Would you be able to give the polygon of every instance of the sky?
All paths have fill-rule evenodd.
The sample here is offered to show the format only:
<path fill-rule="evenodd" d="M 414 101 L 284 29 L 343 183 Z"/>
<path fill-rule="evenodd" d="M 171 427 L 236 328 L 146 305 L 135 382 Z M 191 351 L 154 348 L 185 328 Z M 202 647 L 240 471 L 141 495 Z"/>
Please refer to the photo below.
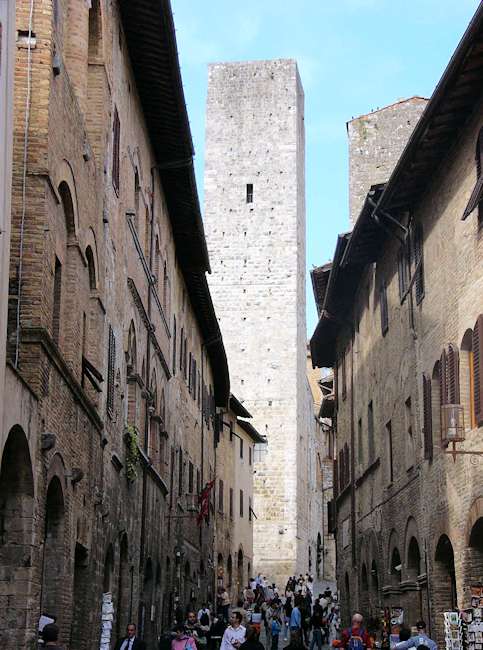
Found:
<path fill-rule="evenodd" d="M 412 95 L 430 97 L 479 3 L 479 0 L 243 0 L 172 0 L 184 89 L 195 149 L 195 166 L 200 199 L 203 206 L 203 185 L 205 106 L 207 86 L 207 64 L 213 62 L 281 58 L 295 58 L 298 63 L 305 94 L 306 154 L 307 272 L 307 331 L 309 338 L 315 327 L 317 318 L 309 274 L 310 269 L 331 260 L 338 233 L 349 230 L 348 207 L 348 154 L 346 121 Z"/>

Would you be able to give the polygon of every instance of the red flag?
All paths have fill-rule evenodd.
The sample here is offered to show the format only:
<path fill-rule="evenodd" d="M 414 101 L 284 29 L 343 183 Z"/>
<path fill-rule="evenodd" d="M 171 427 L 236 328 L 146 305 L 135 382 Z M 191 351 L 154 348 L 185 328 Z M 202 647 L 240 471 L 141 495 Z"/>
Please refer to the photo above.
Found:
<path fill-rule="evenodd" d="M 215 483 L 215 479 L 211 480 L 213 481 L 208 482 L 199 497 L 200 510 L 197 519 L 197 524 L 201 525 L 202 521 L 208 516 L 209 510 L 209 500 L 210 492 L 213 487 Z"/>

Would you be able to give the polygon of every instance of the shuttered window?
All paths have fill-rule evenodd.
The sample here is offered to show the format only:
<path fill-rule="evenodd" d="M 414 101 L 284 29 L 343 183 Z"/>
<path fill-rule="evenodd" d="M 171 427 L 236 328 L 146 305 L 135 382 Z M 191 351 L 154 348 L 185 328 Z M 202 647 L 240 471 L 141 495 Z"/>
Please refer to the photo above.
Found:
<path fill-rule="evenodd" d="M 194 489 L 194 467 L 192 462 L 190 460 L 189 464 L 188 477 L 188 491 L 191 495 L 192 494 Z"/>
<path fill-rule="evenodd" d="M 440 358 L 440 371 L 439 375 L 440 387 L 440 404 L 441 406 L 448 403 L 447 375 L 447 359 L 446 350 L 443 350 L 442 354 Z"/>
<path fill-rule="evenodd" d="M 428 460 L 432 460 L 433 452 L 432 408 L 432 386 L 431 379 L 432 378 L 425 374 L 423 376 L 423 419 L 424 453 L 424 458 Z"/>
<path fill-rule="evenodd" d="M 347 384 L 346 361 L 346 351 L 344 350 L 342 358 L 341 367 L 341 380 L 342 378 L 341 385 L 341 396 L 343 400 L 346 398 L 347 392 Z"/>
<path fill-rule="evenodd" d="M 465 220 L 475 209 L 478 205 L 478 216 L 480 223 L 483 217 L 483 212 L 482 208 L 483 202 L 483 176 L 482 172 L 483 166 L 483 127 L 479 132 L 476 144 L 475 153 L 476 179 L 476 183 L 471 194 L 467 205 L 463 213 L 462 220 Z"/>
<path fill-rule="evenodd" d="M 218 509 L 220 513 L 224 513 L 224 485 L 223 480 L 219 480 L 219 486 L 218 505 Z"/>
<path fill-rule="evenodd" d="M 183 365 L 184 345 L 184 329 L 182 326 L 180 336 L 180 345 L 179 364 L 179 368 L 182 373 L 183 369 Z"/>
<path fill-rule="evenodd" d="M 230 488 L 229 493 L 229 515 L 231 519 L 233 519 L 234 509 L 234 497 L 233 488 Z"/>
<path fill-rule="evenodd" d="M 120 178 L 120 122 L 117 107 L 114 107 L 113 128 L 112 169 L 112 180 L 113 186 L 117 193 L 119 192 Z"/>
<path fill-rule="evenodd" d="M 240 517 L 243 517 L 244 515 L 244 495 L 242 490 L 240 490 Z"/>
<path fill-rule="evenodd" d="M 192 355 L 190 351 L 189 356 L 189 361 L 188 366 L 189 370 L 188 377 L 188 390 L 191 394 L 192 388 L 192 381 L 193 377 L 192 368 Z"/>
<path fill-rule="evenodd" d="M 337 459 L 335 459 L 333 463 L 333 483 L 334 497 L 335 499 L 338 495 L 339 491 L 339 473 L 338 468 L 339 464 Z"/>
<path fill-rule="evenodd" d="M 381 324 L 381 331 L 383 336 L 387 333 L 389 325 L 388 316 L 387 288 L 385 281 L 383 281 L 380 288 L 379 297 L 380 308 Z"/>
<path fill-rule="evenodd" d="M 409 269 L 408 248 L 406 244 L 403 244 L 399 250 L 398 255 L 398 269 L 399 291 L 400 300 L 403 301 L 409 286 Z"/>
<path fill-rule="evenodd" d="M 114 333 L 112 327 L 109 325 L 108 352 L 108 362 L 107 385 L 107 398 L 106 402 L 107 412 L 110 417 L 113 417 L 114 405 L 114 390 L 115 374 L 116 352 L 116 343 Z"/>
<path fill-rule="evenodd" d="M 473 333 L 472 347 L 473 349 L 473 365 L 474 379 L 473 383 L 474 389 L 474 406 L 477 425 L 479 426 L 483 425 L 483 379 L 482 375 L 483 353 L 483 315 L 479 315 L 474 328 Z"/>
<path fill-rule="evenodd" d="M 177 361 L 176 357 L 177 349 L 176 351 L 177 343 L 177 327 L 176 316 L 173 316 L 173 341 L 172 346 L 173 344 L 172 368 L 173 376 L 177 375 L 176 374 L 176 361 Z"/>
<path fill-rule="evenodd" d="M 448 348 L 443 351 L 440 360 L 440 397 L 441 405 L 450 404 L 460 404 L 459 367 L 459 352 L 457 347 L 453 344 L 449 344 Z"/>
<path fill-rule="evenodd" d="M 425 290 L 424 283 L 424 270 L 423 247 L 423 233 L 421 224 L 417 224 L 414 229 L 413 234 L 413 250 L 415 270 L 415 285 L 416 303 L 419 304 L 424 297 Z"/>

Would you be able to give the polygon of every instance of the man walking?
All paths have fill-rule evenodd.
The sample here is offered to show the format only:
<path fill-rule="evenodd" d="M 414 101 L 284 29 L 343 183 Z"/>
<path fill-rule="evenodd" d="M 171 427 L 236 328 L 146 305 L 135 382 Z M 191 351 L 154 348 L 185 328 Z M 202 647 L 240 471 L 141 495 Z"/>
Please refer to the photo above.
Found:
<path fill-rule="evenodd" d="M 416 648 L 420 646 L 425 646 L 431 650 L 437 650 L 437 646 L 436 642 L 429 637 L 426 632 L 426 625 L 425 621 L 421 620 L 416 623 L 417 635 L 412 637 L 409 639 L 396 644 L 395 647 L 398 650 L 407 650 L 410 648 Z"/>
<path fill-rule="evenodd" d="M 299 607 L 300 603 L 300 598 L 296 596 L 295 605 L 293 608 L 291 613 L 289 627 L 290 625 L 290 638 L 291 642 L 296 641 L 299 637 L 301 640 L 302 626 L 302 615 L 301 611 Z"/>
<path fill-rule="evenodd" d="M 372 648 L 372 640 L 363 626 L 363 616 L 359 613 L 354 613 L 351 627 L 344 630 L 341 636 L 340 646 L 349 650 L 367 650 Z"/>
<path fill-rule="evenodd" d="M 237 611 L 232 614 L 230 624 L 224 632 L 220 648 L 220 650 L 237 650 L 245 640 L 246 634 L 246 629 L 242 624 L 242 616 L 240 612 Z"/>
<path fill-rule="evenodd" d="M 145 642 L 136 636 L 136 626 L 133 622 L 127 625 L 126 636 L 118 641 L 115 646 L 115 650 L 146 650 Z"/>

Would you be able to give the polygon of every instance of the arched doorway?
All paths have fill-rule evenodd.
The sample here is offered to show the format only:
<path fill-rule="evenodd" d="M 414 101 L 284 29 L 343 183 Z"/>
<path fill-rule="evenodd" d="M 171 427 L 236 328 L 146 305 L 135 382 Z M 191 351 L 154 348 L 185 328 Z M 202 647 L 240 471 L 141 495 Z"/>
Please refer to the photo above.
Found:
<path fill-rule="evenodd" d="M 390 575 L 391 585 L 399 587 L 401 581 L 402 565 L 400 554 L 398 548 L 394 547 L 392 551 L 391 557 L 390 568 Z"/>
<path fill-rule="evenodd" d="M 80 650 L 84 650 L 87 641 L 85 632 L 86 626 L 86 617 L 87 613 L 86 598 L 89 588 L 89 571 L 88 554 L 87 549 L 82 545 L 76 542 L 74 560 L 74 576 L 73 599 L 73 611 L 71 628 L 70 647 Z"/>
<path fill-rule="evenodd" d="M 65 544 L 65 509 L 63 492 L 60 479 L 55 475 L 50 482 L 47 491 L 45 514 L 45 530 L 42 585 L 42 613 L 55 617 L 58 624 L 62 627 L 65 611 L 63 593 L 65 585 L 64 566 Z"/>
<path fill-rule="evenodd" d="M 435 552 L 433 570 L 433 582 L 438 585 L 438 598 L 435 604 L 435 610 L 433 616 L 436 623 L 437 633 L 437 637 L 440 642 L 444 639 L 443 618 L 443 612 L 457 609 L 457 594 L 455 570 L 453 545 L 447 535 L 443 534 L 438 541 Z"/>
<path fill-rule="evenodd" d="M 237 599 L 239 598 L 244 586 L 244 565 L 243 567 L 244 561 L 243 550 L 240 548 L 238 552 L 237 567 Z"/>
<path fill-rule="evenodd" d="M 360 586 L 360 608 L 362 613 L 366 618 L 368 615 L 370 606 L 369 603 L 369 585 L 367 568 L 364 562 L 361 569 Z"/>
<path fill-rule="evenodd" d="M 411 590 L 407 591 L 405 598 L 405 607 L 408 611 L 408 616 L 409 620 L 418 620 L 423 618 L 423 598 L 426 590 L 417 587 L 418 578 L 423 572 L 421 566 L 421 555 L 418 542 L 416 538 L 412 536 L 408 544 L 406 565 L 407 579 L 412 583 Z"/>
<path fill-rule="evenodd" d="M 26 569 L 31 563 L 32 526 L 33 520 L 34 492 L 33 475 L 27 439 L 21 427 L 14 427 L 10 431 L 4 448 L 0 470 L 0 567 L 3 578 L 0 582 L 0 600 L 9 603 L 8 616 L 0 616 L 0 637 L 6 647 L 23 647 L 25 640 L 25 627 L 8 625 L 8 620 L 28 620 L 28 609 L 30 590 L 30 580 L 26 578 Z"/>
<path fill-rule="evenodd" d="M 481 583 L 483 580 L 483 515 L 477 519 L 470 530 L 469 541 L 469 546 L 467 552 L 467 561 L 466 582 L 468 585 Z"/>
<path fill-rule="evenodd" d="M 127 536 L 125 533 L 121 539 L 120 548 L 118 583 L 117 593 L 116 624 L 117 638 L 120 638 L 131 618 L 131 612 L 129 592 L 129 569 L 128 546 Z"/>
<path fill-rule="evenodd" d="M 151 558 L 148 558 L 145 565 L 143 583 L 142 596 L 139 608 L 139 625 L 140 635 L 145 641 L 148 648 L 154 643 L 153 627 L 151 617 L 153 597 L 154 579 L 153 566 Z"/>

